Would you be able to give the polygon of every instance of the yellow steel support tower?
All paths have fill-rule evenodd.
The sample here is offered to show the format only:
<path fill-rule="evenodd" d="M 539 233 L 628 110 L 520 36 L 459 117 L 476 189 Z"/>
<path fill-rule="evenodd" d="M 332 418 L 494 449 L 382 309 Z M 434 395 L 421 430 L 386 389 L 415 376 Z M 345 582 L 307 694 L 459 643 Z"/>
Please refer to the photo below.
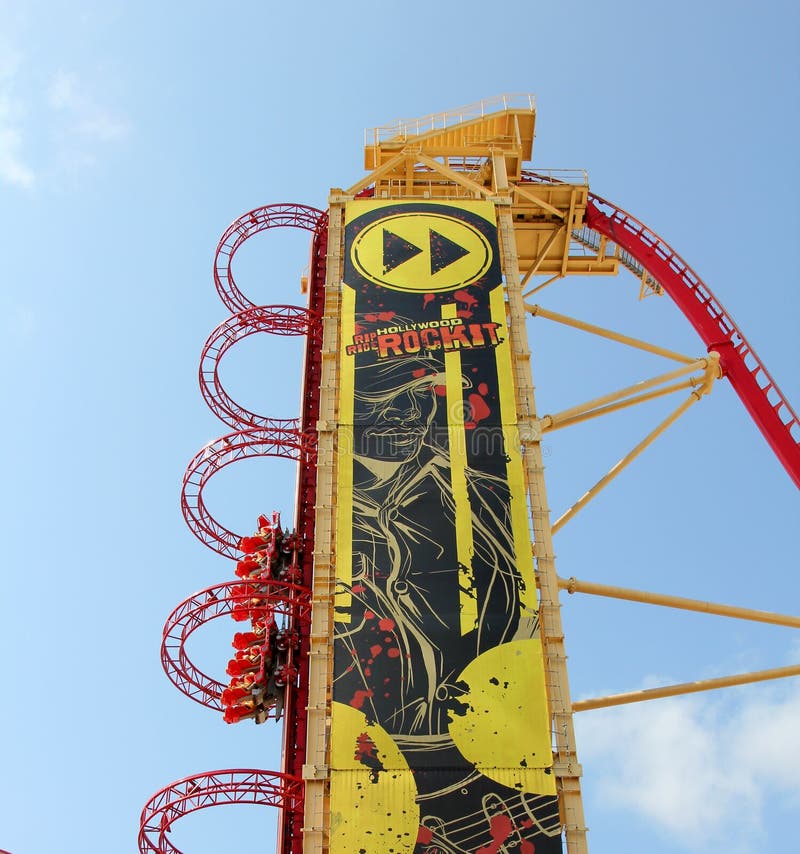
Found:
<path fill-rule="evenodd" d="M 568 854 L 583 854 L 589 850 L 581 794 L 581 767 L 575 744 L 573 713 L 587 709 L 797 674 L 798 666 L 574 703 L 571 699 L 559 599 L 561 589 L 797 627 L 799 618 L 558 578 L 552 536 L 694 403 L 710 392 L 719 374 L 719 355 L 713 351 L 698 359 L 549 311 L 526 300 L 557 280 L 570 275 L 615 275 L 622 264 L 641 278 L 640 297 L 661 293 L 659 283 L 615 245 L 583 228 L 590 188 L 585 172 L 531 173 L 522 166 L 531 159 L 536 113 L 532 96 L 497 97 L 463 108 L 371 130 L 365 137 L 364 164 L 368 174 L 349 188 L 331 190 L 324 326 L 314 580 L 314 623 L 312 627 L 305 810 L 305 851 L 328 852 L 331 836 L 331 742 L 333 643 L 337 552 L 336 529 L 337 445 L 342 439 L 339 404 L 342 344 L 341 318 L 344 269 L 346 206 L 359 197 L 388 202 L 491 203 L 494 207 L 504 290 L 516 417 L 531 527 L 548 711 L 561 826 Z M 555 414 L 538 414 L 525 323 L 526 315 L 535 315 L 672 361 L 679 366 L 657 376 Z M 558 519 L 551 520 L 544 475 L 542 436 L 551 431 L 682 390 L 689 396 Z"/>
<path fill-rule="evenodd" d="M 535 121 L 534 101 L 526 96 L 486 101 L 462 111 L 434 115 L 414 123 L 373 130 L 365 141 L 365 166 L 369 174 L 348 189 L 331 191 L 322 376 L 315 575 L 315 621 L 312 631 L 305 831 L 307 851 L 326 852 L 329 830 L 328 775 L 332 650 L 329 638 L 333 609 L 332 567 L 336 558 L 335 526 L 333 522 L 335 470 L 334 427 L 337 417 L 337 362 L 342 264 L 342 217 L 345 203 L 368 190 L 374 199 L 487 200 L 496 206 L 503 275 L 505 282 L 517 410 L 531 518 L 536 541 L 534 548 L 548 699 L 552 720 L 554 764 L 562 818 L 569 854 L 587 851 L 580 785 L 581 771 L 576 751 L 549 513 L 543 471 L 541 443 L 526 334 L 523 289 L 533 275 L 612 274 L 617 271 L 618 259 L 606 256 L 602 245 L 595 254 L 570 254 L 571 231 L 581 227 L 588 191 L 585 174 L 577 172 L 561 183 L 522 183 L 522 164 L 531 158 Z"/>

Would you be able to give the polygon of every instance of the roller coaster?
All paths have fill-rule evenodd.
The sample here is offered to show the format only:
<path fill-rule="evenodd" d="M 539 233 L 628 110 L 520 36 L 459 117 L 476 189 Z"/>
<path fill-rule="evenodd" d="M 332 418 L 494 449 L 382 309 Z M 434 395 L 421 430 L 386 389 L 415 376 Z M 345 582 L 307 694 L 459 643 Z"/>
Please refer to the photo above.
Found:
<path fill-rule="evenodd" d="M 191 595 L 170 613 L 164 628 L 160 660 L 169 679 L 186 696 L 231 722 L 279 723 L 284 727 L 282 770 L 232 769 L 193 774 L 163 788 L 143 808 L 138 841 L 141 854 L 179 852 L 169 838 L 176 820 L 198 810 L 231 803 L 259 804 L 279 809 L 278 853 L 347 852 L 358 830 L 337 831 L 336 804 L 348 801 L 344 772 L 335 765 L 336 716 L 331 736 L 333 681 L 350 678 L 334 653 L 334 623 L 359 595 L 360 586 L 336 569 L 349 543 L 337 505 L 344 470 L 340 426 L 346 422 L 344 345 L 353 332 L 341 282 L 352 280 L 352 247 L 377 222 L 383 233 L 384 268 L 373 276 L 378 281 L 429 250 L 404 229 L 412 216 L 429 218 L 431 282 L 448 264 L 454 271 L 466 252 L 457 242 L 465 218 L 442 207 L 491 203 L 504 284 L 505 336 L 514 381 L 507 405 L 514 408 L 532 531 L 546 709 L 557 802 L 555 814 L 534 804 L 537 788 L 516 807 L 483 806 L 485 825 L 466 842 L 447 822 L 415 813 L 412 838 L 390 843 L 384 837 L 367 851 L 463 852 L 567 850 L 571 854 L 588 851 L 572 715 L 590 708 L 799 674 L 797 666 L 582 702 L 571 701 L 558 603 L 559 590 L 590 593 L 800 628 L 799 618 L 558 578 L 551 537 L 719 381 L 728 381 L 790 478 L 800 488 L 800 421 L 764 364 L 713 292 L 673 248 L 636 218 L 590 191 L 584 175 L 529 169 L 536 112 L 532 96 L 501 96 L 459 109 L 372 130 L 365 139 L 365 176 L 347 190 L 332 189 L 328 211 L 289 203 L 265 205 L 242 215 L 225 230 L 217 247 L 212 278 L 229 317 L 212 332 L 200 354 L 199 381 L 202 397 L 228 431 L 198 451 L 186 466 L 180 504 L 189 529 L 208 548 L 233 562 L 235 576 Z M 541 317 L 671 360 L 671 370 L 556 414 L 539 416 L 535 407 L 525 317 Z M 687 393 L 676 409 L 554 522 L 547 508 L 541 453 L 541 438 L 551 431 L 681 391 Z M 574 275 L 614 275 L 622 268 L 640 280 L 640 294 L 669 297 L 698 335 L 704 355 L 689 356 L 549 310 L 529 300 L 552 282 Z M 235 344 L 253 335 L 301 336 L 305 342 L 301 410 L 297 418 L 278 419 L 250 411 L 227 392 L 219 376 L 222 359 Z M 298 465 L 298 489 L 293 526 L 255 506 L 255 531 L 231 531 L 213 517 L 203 498 L 212 477 L 233 463 L 255 458 L 284 458 Z M 267 231 L 287 228 L 308 231 L 312 257 L 305 286 L 307 305 L 254 305 L 235 281 L 232 266 L 237 251 L 248 240 Z M 225 678 L 208 674 L 189 657 L 187 645 L 194 632 L 219 617 L 231 619 L 233 654 Z M 355 752 L 368 781 L 377 781 L 392 745 L 370 740 L 375 719 L 366 716 Z M 449 286 L 452 312 L 443 301 L 442 317 L 468 326 L 482 279 Z M 414 332 L 424 324 L 398 325 L 381 306 L 362 304 L 366 350 L 389 328 Z M 454 362 L 444 355 L 428 387 L 451 402 Z M 483 416 L 481 394 L 471 390 L 472 411 L 455 425 L 463 432 Z M 413 771 L 413 749 L 396 733 L 393 738 Z M 420 286 L 427 307 L 438 291 L 429 282 Z M 471 490 L 468 480 L 452 479 L 458 516 L 458 489 Z M 383 616 L 387 645 L 395 623 Z M 473 347 L 474 339 L 462 338 L 458 348 Z"/>

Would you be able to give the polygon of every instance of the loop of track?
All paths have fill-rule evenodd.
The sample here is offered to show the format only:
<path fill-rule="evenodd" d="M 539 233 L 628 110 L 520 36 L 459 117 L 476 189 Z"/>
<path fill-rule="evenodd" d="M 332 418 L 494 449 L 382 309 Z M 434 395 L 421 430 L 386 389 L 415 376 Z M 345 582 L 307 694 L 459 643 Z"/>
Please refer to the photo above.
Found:
<path fill-rule="evenodd" d="M 292 815 L 302 809 L 304 784 L 301 779 L 285 774 L 256 769 L 228 769 L 202 773 L 177 781 L 162 789 L 149 800 L 141 813 L 138 843 L 140 854 L 183 854 L 167 837 L 176 820 L 193 812 L 215 806 L 231 804 L 250 804 L 280 808 Z M 243 848 L 249 840 L 242 840 Z"/>
<path fill-rule="evenodd" d="M 238 431 L 228 434 L 209 443 L 195 455 L 188 465 L 184 476 L 181 497 L 181 509 L 187 525 L 199 540 L 215 552 L 232 559 L 238 559 L 241 534 L 234 533 L 218 522 L 206 508 L 203 498 L 203 489 L 213 475 L 232 463 L 244 459 L 259 457 L 277 457 L 297 461 L 309 460 L 313 455 L 312 440 L 301 433 L 298 420 L 293 419 L 274 423 L 272 427 Z"/>
<path fill-rule="evenodd" d="M 762 362 L 733 320 L 708 287 L 684 260 L 658 235 L 635 218 L 606 200 L 590 193 L 585 217 L 588 227 L 605 236 L 632 255 L 656 280 L 673 300 L 700 336 L 707 348 L 719 352 L 721 368 L 768 443 L 796 485 L 800 488 L 800 420 Z"/>
<path fill-rule="evenodd" d="M 268 429 L 287 426 L 286 419 L 273 419 L 252 412 L 234 401 L 223 387 L 219 375 L 219 365 L 224 354 L 237 342 L 253 334 L 262 333 L 284 336 L 310 335 L 313 343 L 319 340 L 321 328 L 319 318 L 307 309 L 299 306 L 285 305 L 275 305 L 250 308 L 233 315 L 217 327 L 208 338 L 202 351 L 199 372 L 200 389 L 208 406 L 220 420 L 237 430 L 245 428 L 261 428 Z"/>
<path fill-rule="evenodd" d="M 255 303 L 248 299 L 239 289 L 234 279 L 231 268 L 233 256 L 245 240 L 265 230 L 278 227 L 287 227 L 298 228 L 316 232 L 327 219 L 324 212 L 310 206 L 291 203 L 264 205 L 241 216 L 228 227 L 221 237 L 215 254 L 214 271 L 214 280 L 219 296 L 226 307 L 233 313 L 255 307 Z"/>
<path fill-rule="evenodd" d="M 187 641 L 197 629 L 214 619 L 231 614 L 236 603 L 232 589 L 245 583 L 240 579 L 214 585 L 196 593 L 179 604 L 168 617 L 163 630 L 161 653 L 162 666 L 168 678 L 185 695 L 199 704 L 216 711 L 222 711 L 221 693 L 229 685 L 210 677 L 193 664 L 186 650 Z M 261 597 L 266 600 L 265 605 L 252 609 L 256 613 L 271 614 L 277 618 L 282 617 L 303 633 L 307 632 L 311 619 L 310 589 L 275 579 L 260 579 L 251 583 L 271 589 Z"/>

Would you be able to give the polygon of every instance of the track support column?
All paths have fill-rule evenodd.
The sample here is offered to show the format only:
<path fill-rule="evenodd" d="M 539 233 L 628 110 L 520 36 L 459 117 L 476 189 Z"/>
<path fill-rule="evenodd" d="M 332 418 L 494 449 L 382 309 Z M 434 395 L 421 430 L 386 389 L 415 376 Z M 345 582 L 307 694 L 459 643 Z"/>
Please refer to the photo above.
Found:
<path fill-rule="evenodd" d="M 307 744 L 306 763 L 303 769 L 305 788 L 304 839 L 303 854 L 320 854 L 327 849 L 329 829 L 329 743 L 332 664 L 333 658 L 333 600 L 335 583 L 334 496 L 336 446 L 339 333 L 342 269 L 342 246 L 344 203 L 332 194 L 329 212 L 320 389 L 320 414 L 317 426 L 317 493 L 312 591 L 313 613 L 310 639 Z"/>
<path fill-rule="evenodd" d="M 554 763 L 562 822 L 564 826 L 568 854 L 587 854 L 588 850 L 580 784 L 581 769 L 577 757 L 562 624 L 560 614 L 559 592 L 545 484 L 540 430 L 538 425 L 525 322 L 525 313 L 511 205 L 503 158 L 496 155 L 493 159 L 495 185 L 497 193 L 496 205 L 503 270 L 506 280 L 509 317 L 509 332 L 517 397 L 517 411 L 523 462 L 535 540 L 534 551 L 540 600 L 540 626 L 549 703 L 554 732 Z"/>

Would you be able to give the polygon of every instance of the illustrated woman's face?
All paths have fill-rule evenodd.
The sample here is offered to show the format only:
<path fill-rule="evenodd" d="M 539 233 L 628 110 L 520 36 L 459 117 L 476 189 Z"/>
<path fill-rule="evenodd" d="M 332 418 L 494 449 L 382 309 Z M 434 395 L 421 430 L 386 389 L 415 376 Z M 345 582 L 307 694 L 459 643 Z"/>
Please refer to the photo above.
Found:
<path fill-rule="evenodd" d="M 412 379 L 380 393 L 355 393 L 354 419 L 358 454 L 375 460 L 401 462 L 412 459 L 419 451 L 435 415 L 437 406 L 437 396 L 434 389 L 436 385 L 445 383 L 443 375 L 428 375 Z"/>

